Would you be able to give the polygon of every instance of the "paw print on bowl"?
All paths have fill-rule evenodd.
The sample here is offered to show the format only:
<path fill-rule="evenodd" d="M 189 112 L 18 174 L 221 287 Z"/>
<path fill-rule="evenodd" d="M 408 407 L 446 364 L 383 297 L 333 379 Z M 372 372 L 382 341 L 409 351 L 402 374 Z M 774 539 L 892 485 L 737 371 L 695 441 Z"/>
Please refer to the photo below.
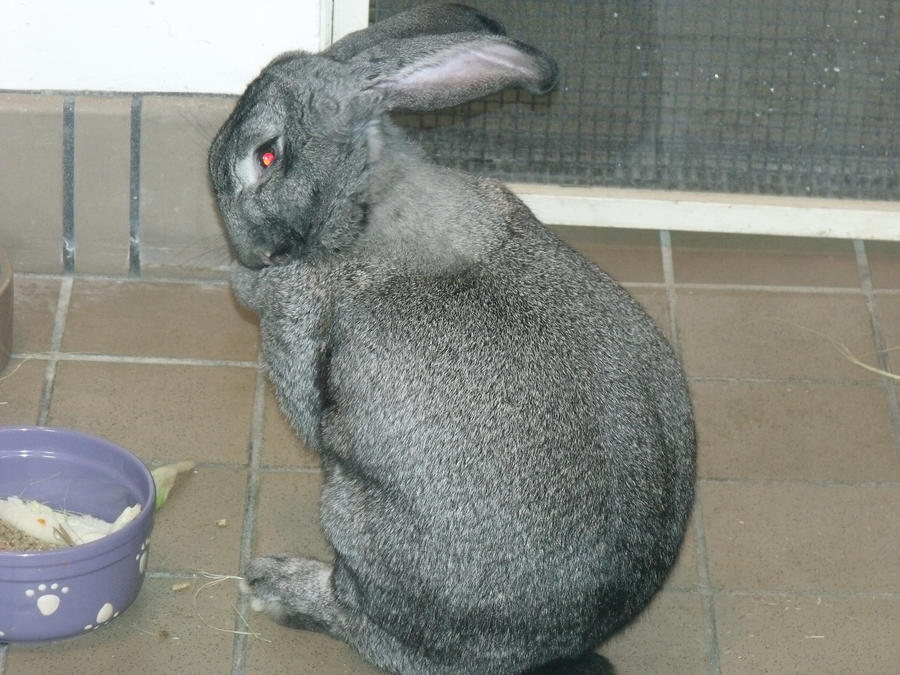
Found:
<path fill-rule="evenodd" d="M 143 575 L 146 569 L 148 553 L 148 548 L 150 540 L 148 536 L 142 544 L 139 551 L 135 557 L 138 563 L 139 573 Z"/>
<path fill-rule="evenodd" d="M 67 594 L 70 590 L 68 586 L 64 586 L 60 587 L 58 583 L 53 582 L 48 585 L 43 583 L 38 585 L 36 589 L 30 588 L 26 589 L 25 593 L 26 597 L 30 598 L 34 597 L 39 593 L 36 600 L 36 606 L 39 612 L 45 616 L 49 616 L 55 613 L 60 605 L 61 599 L 59 594 Z"/>
<path fill-rule="evenodd" d="M 107 602 L 102 605 L 97 614 L 95 623 L 86 625 L 84 628 L 85 631 L 95 629 L 97 628 L 111 619 L 116 617 L 120 614 L 111 603 Z"/>
<path fill-rule="evenodd" d="M 51 616 L 60 608 L 61 600 L 60 596 L 68 594 L 71 589 L 67 586 L 61 586 L 55 582 L 38 584 L 36 588 L 27 588 L 24 595 L 29 598 L 36 598 L 35 603 L 36 609 L 44 616 Z M 104 602 L 97 613 L 95 623 L 86 625 L 83 630 L 95 629 L 120 614 L 111 602 Z M 4 637 L 1 632 L 0 637 Z"/>

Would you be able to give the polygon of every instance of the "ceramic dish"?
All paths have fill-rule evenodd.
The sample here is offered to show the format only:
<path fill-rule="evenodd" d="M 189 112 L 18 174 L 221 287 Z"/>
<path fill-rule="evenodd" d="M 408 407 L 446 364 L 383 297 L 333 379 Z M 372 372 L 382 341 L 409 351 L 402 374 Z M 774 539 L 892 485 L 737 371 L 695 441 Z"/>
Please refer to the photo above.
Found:
<path fill-rule="evenodd" d="M 113 443 L 72 430 L 43 427 L 0 427 L 0 497 L 16 496 L 75 513 L 84 513 L 112 522 L 128 505 L 141 504 L 140 514 L 120 530 L 89 543 L 41 552 L 0 551 L 0 642 L 29 642 L 53 640 L 76 636 L 95 629 L 121 614 L 134 600 L 141 587 L 146 569 L 154 511 L 155 491 L 151 473 L 137 457 Z"/>

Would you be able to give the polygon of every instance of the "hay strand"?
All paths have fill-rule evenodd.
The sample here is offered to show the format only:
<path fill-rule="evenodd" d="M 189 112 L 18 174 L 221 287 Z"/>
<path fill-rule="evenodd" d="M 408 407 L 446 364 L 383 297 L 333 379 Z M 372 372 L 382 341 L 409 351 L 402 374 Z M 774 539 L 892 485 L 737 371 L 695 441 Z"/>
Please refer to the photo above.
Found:
<path fill-rule="evenodd" d="M 853 365 L 857 367 L 877 375 L 891 379 L 900 381 L 900 375 L 895 374 L 881 368 L 868 364 L 855 355 L 846 344 L 837 340 L 826 334 L 811 328 L 790 321 L 768 317 L 762 320 L 770 321 L 774 323 L 781 323 L 814 335 L 828 341 L 837 352 L 846 360 Z M 879 351 L 883 354 L 900 349 L 900 347 L 889 348 Z"/>
<path fill-rule="evenodd" d="M 247 630 L 241 631 L 228 628 L 223 628 L 213 625 L 204 618 L 200 611 L 198 600 L 200 593 L 207 588 L 224 582 L 230 580 L 239 581 L 244 581 L 243 577 L 234 575 L 220 575 L 214 574 L 204 571 L 200 571 L 200 575 L 208 579 L 208 581 L 197 588 L 193 597 L 193 603 L 196 616 L 207 628 L 220 632 L 236 635 L 246 635 L 270 644 L 272 640 L 263 637 L 261 633 L 252 629 L 248 621 L 235 604 L 232 608 L 233 610 Z"/>

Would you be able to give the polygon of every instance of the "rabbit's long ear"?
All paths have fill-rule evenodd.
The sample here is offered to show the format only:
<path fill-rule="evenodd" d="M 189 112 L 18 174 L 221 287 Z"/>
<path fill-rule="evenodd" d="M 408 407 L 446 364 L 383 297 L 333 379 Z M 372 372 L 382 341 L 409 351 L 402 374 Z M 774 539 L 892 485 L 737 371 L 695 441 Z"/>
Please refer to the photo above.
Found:
<path fill-rule="evenodd" d="M 558 67 L 553 59 L 528 45 L 505 37 L 476 34 L 454 34 L 385 41 L 361 53 L 350 62 L 350 66 L 362 68 L 362 77 L 369 82 L 360 98 L 371 100 L 373 114 L 396 109 L 424 111 L 456 105 L 513 86 L 523 87 L 535 94 L 548 93 L 558 80 Z"/>
<path fill-rule="evenodd" d="M 501 23 L 471 7 L 459 4 L 448 5 L 428 5 L 409 10 L 380 21 L 365 29 L 348 34 L 324 51 L 323 55 L 334 60 L 344 62 L 361 52 L 386 40 L 415 37 L 425 35 L 437 35 L 453 33 L 485 33 L 503 35 L 506 31 Z"/>

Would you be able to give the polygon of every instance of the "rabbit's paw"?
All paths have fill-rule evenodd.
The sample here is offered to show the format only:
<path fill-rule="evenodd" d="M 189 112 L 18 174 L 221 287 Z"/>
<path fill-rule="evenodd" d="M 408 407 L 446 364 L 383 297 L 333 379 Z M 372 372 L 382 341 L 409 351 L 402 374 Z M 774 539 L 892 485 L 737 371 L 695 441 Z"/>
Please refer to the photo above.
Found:
<path fill-rule="evenodd" d="M 282 624 L 307 629 L 323 629 L 328 627 L 332 596 L 330 581 L 331 566 L 316 560 L 279 555 L 260 557 L 252 560 L 245 571 L 244 579 L 241 583 L 242 591 L 250 595 L 252 609 L 266 614 L 275 621 Z"/>
<path fill-rule="evenodd" d="M 258 288 L 262 271 L 249 268 L 236 261 L 231 265 L 231 286 L 235 295 L 242 304 L 251 309 L 259 309 Z"/>

